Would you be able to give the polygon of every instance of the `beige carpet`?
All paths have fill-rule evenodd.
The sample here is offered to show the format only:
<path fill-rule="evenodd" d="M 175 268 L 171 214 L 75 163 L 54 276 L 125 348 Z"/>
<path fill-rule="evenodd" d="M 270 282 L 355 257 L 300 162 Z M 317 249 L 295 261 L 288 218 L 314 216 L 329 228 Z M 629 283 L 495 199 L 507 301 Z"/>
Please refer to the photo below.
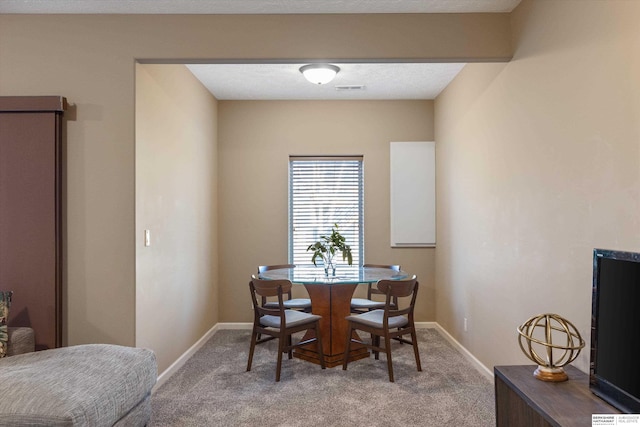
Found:
<path fill-rule="evenodd" d="M 434 329 L 420 329 L 418 335 L 423 372 L 416 370 L 411 346 L 393 342 L 393 356 L 395 383 L 388 382 L 385 355 L 377 361 L 372 357 L 350 363 L 347 372 L 339 367 L 321 370 L 319 366 L 297 359 L 287 360 L 285 354 L 280 383 L 275 383 L 276 341 L 257 346 L 252 371 L 246 372 L 250 330 L 220 330 L 177 372 L 153 395 L 151 427 L 170 426 L 405 426 L 434 426 L 478 427 L 495 425 L 494 394 L 493 383 L 480 373 Z"/>

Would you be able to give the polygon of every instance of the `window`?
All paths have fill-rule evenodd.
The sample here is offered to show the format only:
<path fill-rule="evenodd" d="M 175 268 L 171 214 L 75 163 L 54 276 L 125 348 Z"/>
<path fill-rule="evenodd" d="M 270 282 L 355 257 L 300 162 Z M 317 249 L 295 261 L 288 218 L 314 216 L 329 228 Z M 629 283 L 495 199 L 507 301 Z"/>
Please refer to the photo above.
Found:
<path fill-rule="evenodd" d="M 360 265 L 364 258 L 363 229 L 363 167 L 362 156 L 334 157 L 309 157 L 291 156 L 289 163 L 289 262 L 298 265 L 311 265 L 311 253 L 306 250 L 308 246 L 318 240 L 320 236 L 330 234 L 332 226 L 337 223 L 340 231 L 352 249 L 353 265 Z M 337 264 L 346 263 L 338 253 L 335 260 Z"/>

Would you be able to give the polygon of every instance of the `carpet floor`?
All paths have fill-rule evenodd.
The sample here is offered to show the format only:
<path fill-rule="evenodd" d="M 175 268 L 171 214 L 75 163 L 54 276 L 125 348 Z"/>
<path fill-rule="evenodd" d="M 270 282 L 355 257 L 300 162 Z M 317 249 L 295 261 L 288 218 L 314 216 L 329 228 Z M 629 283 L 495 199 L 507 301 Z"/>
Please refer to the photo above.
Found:
<path fill-rule="evenodd" d="M 280 383 L 275 383 L 276 340 L 257 346 L 251 372 L 245 372 L 250 340 L 250 330 L 219 330 L 152 396 L 152 415 L 150 427 L 177 426 L 432 426 L 480 427 L 495 426 L 494 388 L 492 382 L 480 373 L 435 329 L 418 329 L 418 339 L 423 372 L 417 371 L 411 346 L 394 342 L 392 349 L 395 383 L 388 382 L 385 356 L 381 354 L 379 361 L 371 357 L 350 363 L 347 372 L 338 367 L 321 370 L 319 366 L 295 358 L 290 361 L 284 356 Z"/>

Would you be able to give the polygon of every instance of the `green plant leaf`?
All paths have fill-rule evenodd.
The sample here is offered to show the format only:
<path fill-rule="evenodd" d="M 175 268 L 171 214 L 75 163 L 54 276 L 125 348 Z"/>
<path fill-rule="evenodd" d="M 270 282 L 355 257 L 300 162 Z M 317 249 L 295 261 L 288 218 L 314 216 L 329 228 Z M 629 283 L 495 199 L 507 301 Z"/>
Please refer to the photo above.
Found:
<path fill-rule="evenodd" d="M 352 265 L 353 259 L 350 246 L 346 244 L 346 238 L 340 234 L 338 224 L 334 223 L 330 236 L 321 235 L 319 240 L 313 243 L 307 247 L 307 251 L 313 251 L 311 260 L 315 266 L 319 256 L 322 260 L 326 261 L 326 255 L 329 254 L 332 258 L 338 250 L 341 252 L 343 261 L 347 260 L 348 265 Z"/>

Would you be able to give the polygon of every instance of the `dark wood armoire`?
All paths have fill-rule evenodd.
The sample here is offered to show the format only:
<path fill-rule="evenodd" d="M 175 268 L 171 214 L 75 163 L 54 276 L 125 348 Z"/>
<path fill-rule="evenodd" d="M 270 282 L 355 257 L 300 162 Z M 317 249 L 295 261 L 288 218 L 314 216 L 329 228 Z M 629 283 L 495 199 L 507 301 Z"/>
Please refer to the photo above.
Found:
<path fill-rule="evenodd" d="M 28 326 L 34 329 L 37 350 L 59 347 L 62 343 L 62 161 L 63 112 L 66 108 L 66 99 L 58 96 L 37 97 L 0 97 L 0 290 L 14 291 L 8 322 L 9 326 Z"/>

